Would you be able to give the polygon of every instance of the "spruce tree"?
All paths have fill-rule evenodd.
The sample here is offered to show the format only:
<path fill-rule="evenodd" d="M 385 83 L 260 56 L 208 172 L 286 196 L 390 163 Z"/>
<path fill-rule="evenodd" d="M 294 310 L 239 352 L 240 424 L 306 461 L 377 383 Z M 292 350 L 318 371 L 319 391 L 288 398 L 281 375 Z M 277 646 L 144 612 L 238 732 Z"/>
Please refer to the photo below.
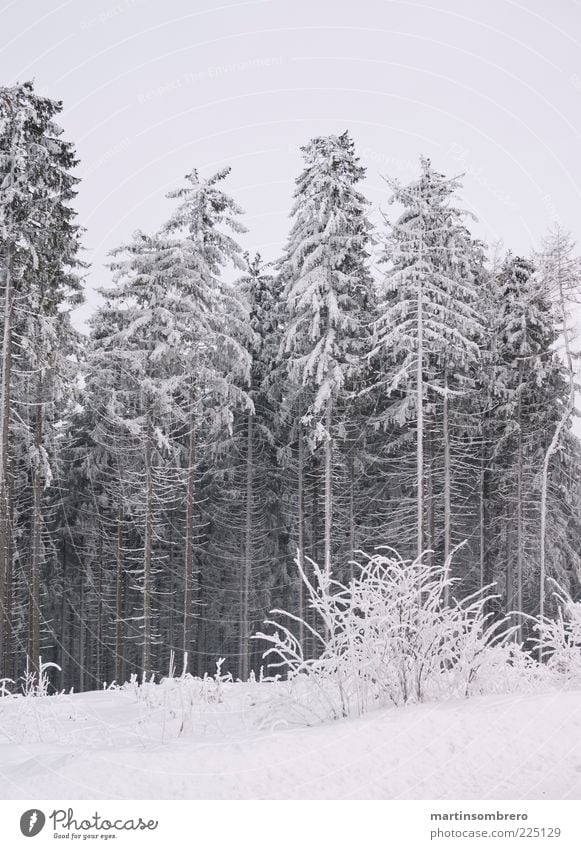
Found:
<path fill-rule="evenodd" d="M 352 383 L 362 366 L 371 319 L 370 312 L 373 302 L 373 286 L 368 267 L 371 226 L 367 216 L 368 202 L 357 188 L 364 176 L 349 133 L 338 136 L 317 137 L 302 148 L 305 168 L 297 179 L 292 212 L 293 222 L 279 271 L 284 285 L 286 321 L 281 349 L 292 387 L 291 391 L 299 404 L 297 415 L 313 449 L 324 443 L 324 569 L 329 576 L 331 571 L 333 525 L 333 483 L 337 404 Z M 299 446 L 304 436 L 299 432 Z"/>
<path fill-rule="evenodd" d="M 426 528 L 427 510 L 434 511 L 432 492 L 426 506 L 426 488 L 433 490 L 432 472 L 426 472 L 435 463 L 431 450 L 426 458 L 427 439 L 440 442 L 443 448 L 442 478 L 444 558 L 449 556 L 451 545 L 451 494 L 450 401 L 465 394 L 469 376 L 478 360 L 480 327 L 476 309 L 478 294 L 476 280 L 477 270 L 482 263 L 480 246 L 471 237 L 465 225 L 466 213 L 455 205 L 455 194 L 460 187 L 458 179 L 449 179 L 434 170 L 429 160 L 422 158 L 420 177 L 406 187 L 390 180 L 393 193 L 392 201 L 403 205 L 403 211 L 390 228 L 382 260 L 389 265 L 382 286 L 372 354 L 379 374 L 378 382 L 389 402 L 384 415 L 399 441 L 403 440 L 408 423 L 415 425 L 415 500 L 416 504 L 415 553 L 421 558 L 428 539 L 431 547 L 434 543 L 434 521 L 429 521 L 429 535 Z"/>
<path fill-rule="evenodd" d="M 491 516 L 497 575 L 502 575 L 505 588 L 505 605 L 508 610 L 539 612 L 534 596 L 539 597 L 539 528 L 541 521 L 541 500 L 543 462 L 557 426 L 564 398 L 568 395 L 563 366 L 554 348 L 557 337 L 555 317 L 548 291 L 529 259 L 508 254 L 495 281 L 494 355 L 492 359 L 492 389 L 494 402 L 492 437 L 495 447 L 492 463 Z"/>
<path fill-rule="evenodd" d="M 72 206 L 78 181 L 72 172 L 77 163 L 73 146 L 62 138 L 63 131 L 54 120 L 62 109 L 62 103 L 36 95 L 30 82 L 0 89 L 0 252 L 4 274 L 2 343 L 0 393 L 0 607 L 0 664 L 6 664 L 11 651 L 13 586 L 13 541 L 19 536 L 14 524 L 17 497 L 11 465 L 17 442 L 25 444 L 29 495 L 32 505 L 27 521 L 30 532 L 30 550 L 25 556 L 31 566 L 26 577 L 29 633 L 26 650 L 32 669 L 37 671 L 41 647 L 41 571 L 44 560 L 45 508 L 43 493 L 52 480 L 51 433 L 58 415 L 57 409 L 71 378 L 68 359 L 76 343 L 68 312 L 82 301 L 80 281 L 77 273 L 80 232 Z M 26 397 L 16 399 L 15 374 Z"/>
<path fill-rule="evenodd" d="M 563 359 L 567 385 L 561 398 L 557 399 L 559 413 L 551 439 L 545 451 L 543 462 L 541 489 L 539 596 L 539 612 L 542 619 L 545 613 L 545 587 L 547 571 L 547 532 L 549 504 L 549 492 L 551 467 L 555 465 L 555 458 L 561 445 L 571 459 L 578 458 L 579 448 L 570 432 L 575 403 L 576 382 L 574 359 L 574 320 L 572 313 L 581 293 L 581 259 L 574 254 L 575 247 L 570 234 L 557 224 L 547 235 L 537 258 L 540 280 L 555 310 L 556 327 L 563 352 Z M 563 494 L 568 493 L 568 487 L 562 487 L 556 490 L 561 496 L 553 508 L 554 512 L 563 513 Z M 579 556 L 568 557 L 569 562 L 579 564 Z M 557 456 L 558 465 L 563 465 L 563 458 Z M 559 535 L 566 540 L 568 533 Z M 568 522 L 561 522 L 561 530 Z M 555 572 L 554 563 L 551 572 Z"/>

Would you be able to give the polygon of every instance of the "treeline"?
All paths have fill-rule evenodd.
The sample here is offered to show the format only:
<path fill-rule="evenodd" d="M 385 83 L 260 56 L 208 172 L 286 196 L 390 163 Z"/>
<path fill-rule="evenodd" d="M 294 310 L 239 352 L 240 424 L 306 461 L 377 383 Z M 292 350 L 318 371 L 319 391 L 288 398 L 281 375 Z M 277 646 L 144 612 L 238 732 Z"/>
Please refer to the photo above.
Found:
<path fill-rule="evenodd" d="M 62 104 L 37 95 L 30 83 L 0 89 L 0 261 L 2 274 L 0 408 L 0 676 L 15 679 L 42 659 L 62 666 L 56 686 L 87 689 L 137 673 L 167 673 L 172 654 L 193 673 L 213 672 L 217 658 L 226 658 L 223 668 L 244 679 L 260 669 L 263 646 L 251 637 L 273 607 L 310 619 L 294 558 L 308 571 L 310 557 L 332 578 L 348 580 L 359 551 L 389 545 L 405 557 L 441 563 L 450 558 L 459 596 L 496 581 L 495 615 L 552 613 L 551 577 L 575 595 L 581 572 L 581 452 L 571 429 L 575 388 L 572 309 L 581 274 L 569 234 L 556 227 L 535 256 L 494 255 L 469 232 L 470 219 L 456 200 L 460 183 L 439 173 L 422 158 L 418 178 L 408 185 L 389 180 L 398 212 L 380 231 L 369 222 L 370 205 L 359 188 L 365 174 L 348 133 L 315 138 L 303 147 L 304 168 L 296 181 L 290 234 L 279 259 L 267 263 L 239 247 L 242 211 L 225 189 L 229 168 L 203 179 L 194 169 L 172 194 L 174 213 L 155 234 L 136 231 L 130 243 L 113 252 L 102 304 L 92 316 L 88 337 L 74 332 L 69 315 L 82 301 L 81 229 L 74 214 L 76 152 L 55 121 Z M 300 633 L 308 651 L 316 651 L 307 633 Z"/>

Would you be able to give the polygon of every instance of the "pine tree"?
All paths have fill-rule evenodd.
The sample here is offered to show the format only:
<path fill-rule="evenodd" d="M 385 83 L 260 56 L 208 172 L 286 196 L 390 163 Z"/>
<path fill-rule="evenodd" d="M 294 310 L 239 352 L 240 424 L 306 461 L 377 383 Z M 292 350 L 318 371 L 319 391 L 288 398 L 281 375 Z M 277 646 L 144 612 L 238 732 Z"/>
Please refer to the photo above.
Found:
<path fill-rule="evenodd" d="M 491 436 L 495 449 L 492 461 L 490 506 L 495 559 L 499 566 L 493 573 L 497 575 L 504 570 L 505 602 L 507 610 L 536 612 L 535 587 L 539 578 L 539 529 L 541 509 L 541 469 L 559 417 L 563 397 L 568 395 L 561 362 L 554 350 L 557 333 L 554 315 L 548 292 L 530 260 L 509 254 L 502 265 L 495 284 L 494 354 L 491 362 L 492 372 L 491 384 L 494 406 Z"/>
<path fill-rule="evenodd" d="M 52 479 L 49 433 L 56 419 L 56 409 L 70 377 L 67 358 L 76 342 L 67 313 L 82 300 L 78 269 L 79 233 L 71 203 L 76 195 L 77 178 L 71 174 L 76 162 L 73 146 L 62 138 L 62 130 L 53 120 L 63 108 L 60 102 L 36 96 L 31 82 L 0 90 L 0 246 L 4 276 L 2 371 L 0 386 L 0 597 L 3 613 L 0 619 L 0 662 L 5 663 L 9 651 L 13 589 L 5 583 L 12 573 L 15 504 L 14 479 L 11 469 L 12 441 L 18 431 L 28 444 L 30 486 L 32 502 L 30 517 L 30 572 L 27 577 L 29 631 L 27 652 L 33 670 L 37 670 L 41 646 L 41 576 L 44 517 L 43 492 Z M 16 411 L 14 365 L 17 360 L 20 383 L 27 395 L 22 407 L 28 414 L 18 416 L 18 425 L 12 426 Z M 4 606 L 5 595 L 11 602 Z"/>
<path fill-rule="evenodd" d="M 170 194 L 181 202 L 160 233 L 150 237 L 138 231 L 131 243 L 114 252 L 114 288 L 106 291 L 107 302 L 98 325 L 103 326 L 105 318 L 110 332 L 99 336 L 97 370 L 116 374 L 115 392 L 102 416 L 105 422 L 125 429 L 141 446 L 128 478 L 142 485 L 129 487 L 133 504 L 118 503 L 115 511 L 120 535 L 125 515 L 140 516 L 139 546 L 142 552 L 140 590 L 142 597 L 142 670 L 149 674 L 153 669 L 153 647 L 158 641 L 156 625 L 171 629 L 172 607 L 153 609 L 156 597 L 162 605 L 165 592 L 158 564 L 173 561 L 173 528 L 184 528 L 183 608 L 181 649 L 190 656 L 195 646 L 202 664 L 200 639 L 194 642 L 194 581 L 199 570 L 194 563 L 196 524 L 196 484 L 200 476 L 200 433 L 208 446 L 231 428 L 235 409 L 253 405 L 243 386 L 249 377 L 250 356 L 240 340 L 244 338 L 245 308 L 234 286 L 220 276 L 227 263 L 241 264 L 241 251 L 228 231 L 240 231 L 236 218 L 241 210 L 217 185 L 227 176 L 227 169 L 202 182 L 194 171 L 190 173 L 186 187 Z M 182 491 L 184 515 L 175 495 Z"/>
<path fill-rule="evenodd" d="M 231 477 L 242 497 L 230 499 L 229 525 L 239 522 L 239 533 L 233 537 L 240 560 L 238 674 L 243 681 L 247 679 L 251 666 L 251 650 L 257 647 L 250 639 L 252 632 L 263 621 L 272 605 L 272 592 L 282 577 L 279 562 L 285 553 L 280 548 L 279 536 L 282 517 L 280 506 L 280 479 L 276 454 L 277 398 L 271 374 L 280 343 L 280 331 L 277 312 L 278 293 L 278 279 L 257 253 L 252 259 L 245 254 L 246 271 L 237 283 L 249 313 L 250 341 L 246 340 L 252 360 L 249 394 L 254 408 L 236 414 L 232 441 L 229 449 Z"/>
<path fill-rule="evenodd" d="M 567 390 L 559 401 L 559 416 L 543 460 L 541 490 L 540 523 L 539 614 L 542 619 L 545 613 L 545 598 L 547 539 L 547 505 L 551 462 L 562 444 L 566 443 L 574 409 L 576 390 L 573 345 L 573 322 L 571 311 L 573 304 L 577 303 L 581 289 L 581 259 L 574 255 L 575 246 L 569 234 L 558 225 L 549 232 L 543 243 L 538 259 L 540 280 L 554 305 L 562 346 L 564 350 L 564 363 L 568 386 Z"/>
<path fill-rule="evenodd" d="M 170 193 L 167 197 L 179 199 L 178 207 L 162 230 L 167 239 L 164 249 L 167 274 L 188 304 L 186 323 L 189 334 L 185 341 L 188 352 L 189 393 L 190 399 L 186 530 L 183 652 L 191 651 L 193 643 L 193 515 L 195 500 L 195 452 L 199 399 L 203 399 L 205 416 L 211 415 L 210 431 L 215 435 L 224 430 L 231 430 L 235 408 L 247 407 L 252 413 L 252 402 L 244 387 L 249 382 L 251 360 L 247 348 L 251 337 L 247 330 L 247 312 L 235 285 L 226 281 L 221 273 L 229 264 L 241 270 L 244 266 L 242 250 L 233 236 L 245 230 L 238 220 L 243 210 L 219 187 L 230 171 L 228 167 L 201 182 L 195 169 L 188 175 L 185 187 Z"/>
<path fill-rule="evenodd" d="M 367 265 L 371 228 L 367 215 L 368 202 L 356 188 L 365 173 L 355 154 L 353 142 L 347 132 L 339 136 L 317 137 L 302 149 L 306 167 L 296 181 L 295 202 L 291 213 L 294 219 L 280 268 L 287 319 L 281 348 L 295 397 L 302 406 L 298 415 L 313 447 L 324 442 L 324 564 L 327 575 L 331 572 L 333 521 L 333 484 L 335 437 L 334 410 L 362 366 L 366 335 L 370 324 L 369 311 L 373 302 L 373 286 Z M 299 432 L 299 446 L 304 436 Z"/>
<path fill-rule="evenodd" d="M 471 237 L 464 223 L 467 214 L 454 205 L 454 195 L 461 185 L 457 179 L 448 179 L 434 170 L 428 159 L 422 159 L 420 178 L 405 188 L 392 180 L 393 201 L 403 205 L 404 211 L 391 227 L 383 256 L 388 268 L 383 285 L 371 357 L 379 359 L 379 382 L 391 404 L 384 413 L 388 423 L 402 429 L 410 420 L 415 420 L 415 443 L 416 556 L 421 556 L 426 543 L 426 483 L 433 484 L 426 476 L 426 416 L 432 413 L 432 428 L 439 400 L 442 407 L 442 429 L 439 435 L 443 446 L 443 513 L 444 559 L 449 556 L 451 545 L 451 464 L 449 400 L 465 393 L 467 379 L 479 357 L 480 326 L 475 307 L 477 300 L 476 270 L 482 265 L 481 248 Z M 431 526 L 429 537 L 432 544 L 434 531 Z"/>

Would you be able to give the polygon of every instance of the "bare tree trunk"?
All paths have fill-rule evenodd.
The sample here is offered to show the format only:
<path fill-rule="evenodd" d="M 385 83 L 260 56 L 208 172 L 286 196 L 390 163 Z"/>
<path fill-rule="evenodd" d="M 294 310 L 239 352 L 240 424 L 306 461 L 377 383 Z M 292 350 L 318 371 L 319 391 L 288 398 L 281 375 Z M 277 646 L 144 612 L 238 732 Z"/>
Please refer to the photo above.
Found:
<path fill-rule="evenodd" d="M 523 442 L 522 433 L 523 425 L 521 395 L 519 390 L 518 412 L 517 410 L 518 426 L 517 467 L 517 530 L 516 551 L 517 559 L 516 572 L 517 594 L 517 606 L 519 613 L 523 613 L 523 571 L 524 553 L 523 549 L 524 543 L 523 502 L 524 495 L 523 486 Z M 514 638 L 520 641 L 522 637 L 521 617 L 519 615 L 518 628 Z M 522 384 L 523 374 L 523 367 L 521 362 L 519 372 L 519 388 Z"/>
<path fill-rule="evenodd" d="M 351 582 L 354 577 L 354 572 L 355 538 L 355 484 L 354 475 L 355 477 L 353 455 L 349 450 L 348 459 L 348 475 L 349 497 L 349 574 Z"/>
<path fill-rule="evenodd" d="M 202 678 L 207 669 L 207 659 L 206 655 L 207 639 L 206 614 L 207 606 L 206 598 L 207 590 L 203 583 L 202 562 L 198 566 L 196 583 L 194 588 L 195 598 L 195 603 L 199 612 L 194 620 L 195 632 L 195 645 L 197 674 Z"/>
<path fill-rule="evenodd" d="M 132 585 L 130 577 L 127 570 L 123 568 L 122 606 L 125 634 L 130 637 L 135 628 L 132 624 L 128 626 L 129 618 L 133 610 L 132 595 Z M 125 677 L 128 678 L 132 670 L 139 668 L 139 661 L 137 658 L 137 648 L 134 642 L 124 640 L 123 647 L 122 667 L 125 671 Z"/>
<path fill-rule="evenodd" d="M 9 531 L 7 541 L 5 589 L 4 593 L 5 617 L 4 663 L 3 667 L 5 675 L 14 680 L 17 676 L 13 646 L 14 623 L 13 622 L 14 612 L 13 608 L 14 604 L 14 544 L 12 530 L 14 526 L 14 504 L 13 495 L 14 483 L 12 474 L 9 472 L 7 491 L 8 491 L 8 525 Z M 0 610 L 0 625 L 3 618 Z M 2 663 L 0 657 L 0 668 Z"/>
<path fill-rule="evenodd" d="M 330 577 L 331 571 L 332 547 L 333 496 L 332 486 L 333 470 L 333 450 L 332 427 L 332 403 L 330 399 L 327 404 L 326 415 L 325 421 L 327 434 L 325 442 L 325 527 L 324 550 L 324 565 L 325 573 Z"/>
<path fill-rule="evenodd" d="M 103 599 L 102 595 L 103 589 L 103 533 L 99 535 L 98 554 L 97 591 L 97 618 L 95 638 L 96 645 L 95 658 L 95 671 L 96 685 L 99 686 L 103 683 Z"/>
<path fill-rule="evenodd" d="M 548 478 L 550 462 L 557 448 L 562 431 L 573 412 L 575 403 L 575 378 L 568 323 L 567 308 L 561 262 L 561 254 L 559 254 L 557 273 L 558 296 L 563 323 L 563 332 L 569 383 L 569 393 L 565 407 L 556 427 L 549 445 L 545 453 L 542 472 L 540 530 L 540 570 L 539 615 L 542 620 L 545 613 L 546 552 L 547 501 L 548 489 Z M 539 658 L 542 662 L 543 654 L 543 646 L 542 641 L 539 645 Z"/>
<path fill-rule="evenodd" d="M 416 380 L 417 423 L 416 450 L 416 474 L 417 496 L 417 555 L 419 561 L 422 557 L 424 546 L 424 465 L 423 444 L 424 438 L 423 363 L 424 359 L 423 318 L 423 286 L 421 267 L 418 276 L 417 332 L 417 340 L 418 346 L 417 357 Z M 421 238 L 420 234 L 420 247 L 418 264 L 421 266 L 422 259 Z"/>
<path fill-rule="evenodd" d="M 175 507 L 170 510 L 169 523 L 168 558 L 168 573 L 171 577 L 169 582 L 171 599 L 175 598 L 179 596 L 179 591 L 177 590 L 175 578 L 176 570 L 174 563 L 175 559 L 175 536 L 176 516 Z M 175 630 L 175 616 L 176 608 L 170 599 L 167 609 L 167 630 L 165 642 L 165 648 L 169 649 L 170 657 L 172 651 L 176 645 Z M 179 626 L 181 631 L 183 623 L 181 615 L 179 618 Z"/>
<path fill-rule="evenodd" d="M 196 663 L 198 676 L 202 677 L 207 670 L 206 649 L 207 635 L 205 617 L 202 615 L 198 615 L 195 620 L 196 624 L 196 639 L 195 643 L 196 651 Z M 203 612 L 206 606 L 205 604 L 204 587 L 200 580 L 197 586 L 197 602 L 200 610 Z"/>
<path fill-rule="evenodd" d="M 313 482 L 312 487 L 312 559 L 316 564 L 320 565 L 320 549 L 319 545 L 320 525 L 320 464 L 318 454 L 314 451 L 312 454 L 312 478 Z M 315 611 L 311 609 L 309 625 L 316 630 L 319 626 Z M 315 653 L 316 648 L 314 637 L 310 636 L 310 640 L 311 644 L 310 648 L 311 656 Z"/>
<path fill-rule="evenodd" d="M 12 344 L 13 303 L 14 299 L 13 280 L 13 246 L 9 241 L 6 251 L 3 340 L 2 347 L 2 367 L 0 389 L 0 590 L 0 662 L 4 662 L 6 657 L 10 652 L 10 632 L 6 619 L 5 602 L 6 580 L 9 568 L 11 527 L 10 518 L 9 489 L 9 429 L 11 406 Z M 4 670 L 0 670 L 1 678 Z"/>
<path fill-rule="evenodd" d="M 448 379 L 447 365 L 444 369 L 443 423 L 444 483 L 444 563 L 447 563 L 451 550 L 451 460 L 449 418 Z M 449 603 L 449 586 L 446 586 L 444 594 L 444 603 L 447 607 Z"/>
<path fill-rule="evenodd" d="M 79 691 L 84 692 L 85 660 L 85 609 L 84 584 L 83 575 L 81 572 L 79 579 L 80 594 L 79 609 L 79 646 L 78 650 L 79 666 Z"/>
<path fill-rule="evenodd" d="M 513 561 L 510 541 L 511 533 L 510 510 L 508 502 L 506 505 L 506 530 L 505 549 L 506 571 L 506 591 L 505 596 L 506 612 L 508 613 L 512 611 L 514 607 L 514 586 Z M 510 621 L 511 625 L 513 618 L 511 614 Z M 515 634 L 515 639 L 518 639 L 518 634 Z M 518 571 L 518 557 L 517 559 L 517 573 Z M 517 575 L 517 585 L 518 583 L 518 573 Z"/>
<path fill-rule="evenodd" d="M 144 455 L 146 498 L 145 511 L 144 560 L 143 598 L 143 654 L 142 667 L 145 675 L 149 676 L 151 672 L 151 647 L 152 637 L 151 604 L 153 537 L 153 481 L 152 458 L 152 443 L 153 439 L 151 415 L 149 408 L 146 413 L 146 425 Z"/>
<path fill-rule="evenodd" d="M 319 564 L 319 539 L 320 529 L 319 492 L 319 486 L 320 482 L 319 477 L 319 460 L 317 452 L 313 452 L 312 455 L 312 539 L 312 559 L 315 563 Z"/>
<path fill-rule="evenodd" d="M 479 586 L 481 590 L 485 586 L 486 564 L 486 546 L 485 523 L 485 466 L 486 460 L 484 456 L 484 445 L 481 449 L 480 466 L 479 506 Z"/>
<path fill-rule="evenodd" d="M 124 582 L 123 555 L 123 548 L 124 536 L 123 531 L 124 519 L 122 506 L 118 506 L 117 523 L 116 546 L 116 617 L 115 640 L 115 679 L 119 685 L 123 683 L 124 677 Z"/>
<path fill-rule="evenodd" d="M 424 529 L 424 545 L 427 550 L 425 557 L 426 564 L 431 567 L 433 562 L 436 536 L 436 489 L 434 481 L 435 476 L 434 471 L 435 461 L 434 442 L 433 435 L 429 427 L 428 432 L 425 434 L 423 458 L 424 466 L 424 490 L 426 494 L 427 503 L 425 507 L 427 514 L 427 528 Z"/>
<path fill-rule="evenodd" d="M 66 532 L 63 532 L 62 540 L 61 553 L 62 587 L 60 613 L 59 656 L 59 665 L 61 669 L 61 688 L 66 689 L 67 668 L 69 659 L 66 654 L 67 633 L 68 621 L 68 574 Z"/>
<path fill-rule="evenodd" d="M 244 561 L 242 579 L 240 638 L 240 676 L 243 681 L 247 680 L 249 672 L 249 645 L 250 635 L 249 612 L 249 599 L 252 563 L 253 499 L 253 461 L 253 427 L 254 417 L 252 413 L 248 411 L 247 426 L 246 486 L 245 544 L 244 549 Z"/>
<path fill-rule="evenodd" d="M 305 567 L 304 556 L 304 445 L 301 422 L 299 418 L 298 429 L 298 557 L 300 566 L 303 571 Z M 305 609 L 304 586 L 302 579 L 298 581 L 299 628 L 299 641 L 304 650 L 305 629 L 304 626 Z"/>
<path fill-rule="evenodd" d="M 195 417 L 192 413 L 190 425 L 186 490 L 186 524 L 184 578 L 184 609 L 183 632 L 183 645 L 184 659 L 186 654 L 192 660 L 192 650 L 194 645 L 193 622 L 193 601 L 194 557 L 193 537 L 194 532 L 195 483 L 196 461 L 196 424 Z"/>
<path fill-rule="evenodd" d="M 40 671 L 39 667 L 40 647 L 40 575 L 42 559 L 42 476 L 39 461 L 43 435 L 42 385 L 39 381 L 36 404 L 35 434 L 34 441 L 36 452 L 36 458 L 32 476 L 32 487 L 33 501 L 31 535 L 31 567 L 29 601 L 29 626 L 30 630 L 29 653 L 29 668 L 38 675 Z"/>
<path fill-rule="evenodd" d="M 78 664 L 77 659 L 77 647 L 76 642 L 78 630 L 78 626 L 79 610 L 78 606 L 79 596 L 76 591 L 75 582 L 71 576 L 72 591 L 72 595 L 75 600 L 75 603 L 68 602 L 68 621 L 66 651 L 69 664 L 69 674 L 66 676 L 68 680 L 68 686 L 77 686 L 77 668 Z"/>

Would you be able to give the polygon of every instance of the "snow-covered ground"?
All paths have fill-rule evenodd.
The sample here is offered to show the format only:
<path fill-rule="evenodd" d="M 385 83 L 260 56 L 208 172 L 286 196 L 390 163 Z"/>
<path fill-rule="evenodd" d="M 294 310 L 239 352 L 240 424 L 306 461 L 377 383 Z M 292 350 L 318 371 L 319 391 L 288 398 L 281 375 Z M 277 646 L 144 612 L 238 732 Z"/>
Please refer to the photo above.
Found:
<path fill-rule="evenodd" d="M 0 699 L 0 798 L 69 799 L 449 799 L 581 799 L 581 691 L 570 691 L 528 695 L 505 695 L 378 710 L 358 719 L 346 719 L 312 727 L 268 727 L 268 684 L 225 686 L 221 703 L 201 702 L 192 708 L 189 726 L 177 737 L 181 717 L 148 700 L 138 700 L 131 689 L 35 699 Z"/>

